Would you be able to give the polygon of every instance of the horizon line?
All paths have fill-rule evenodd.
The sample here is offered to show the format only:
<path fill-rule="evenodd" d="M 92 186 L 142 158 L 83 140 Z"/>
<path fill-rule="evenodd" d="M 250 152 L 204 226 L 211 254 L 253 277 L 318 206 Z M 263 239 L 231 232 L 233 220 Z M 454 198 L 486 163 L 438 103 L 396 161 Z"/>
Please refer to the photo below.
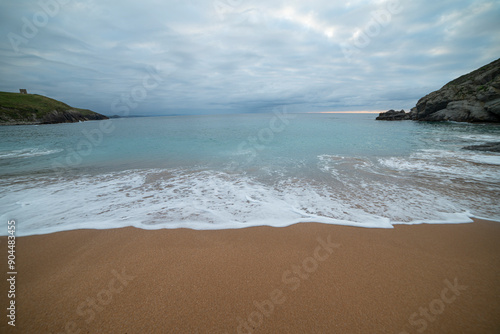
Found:
<path fill-rule="evenodd" d="M 312 112 L 306 112 L 309 113 L 319 113 L 323 114 L 336 113 L 378 113 L 385 112 L 385 110 L 381 110 L 375 111 L 377 110 L 374 110 L 370 111 L 330 111 Z"/>

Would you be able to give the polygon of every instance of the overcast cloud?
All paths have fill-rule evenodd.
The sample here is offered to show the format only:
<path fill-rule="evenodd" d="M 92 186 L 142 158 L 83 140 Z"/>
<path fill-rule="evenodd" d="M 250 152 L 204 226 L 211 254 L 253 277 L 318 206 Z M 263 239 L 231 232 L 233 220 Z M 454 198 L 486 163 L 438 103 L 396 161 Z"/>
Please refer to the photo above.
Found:
<path fill-rule="evenodd" d="M 323 111 L 408 109 L 415 105 L 418 99 L 453 79 L 500 57 L 500 1 L 495 0 L 351 1 L 322 0 L 304 1 L 241 0 L 175 1 L 145 0 L 141 1 L 19 0 L 0 0 L 0 91 L 16 91 L 20 88 L 61 100 L 73 106 L 91 109 L 104 114 L 163 114 L 253 112 L 266 112 L 278 105 L 287 105 L 291 111 Z"/>

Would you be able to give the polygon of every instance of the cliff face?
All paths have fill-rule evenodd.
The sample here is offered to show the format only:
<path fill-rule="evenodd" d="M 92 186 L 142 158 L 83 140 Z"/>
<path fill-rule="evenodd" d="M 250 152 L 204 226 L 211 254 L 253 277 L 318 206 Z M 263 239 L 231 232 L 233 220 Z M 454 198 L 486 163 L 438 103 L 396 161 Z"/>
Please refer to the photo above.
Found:
<path fill-rule="evenodd" d="M 497 60 L 470 73 L 462 76 L 448 83 L 439 90 L 433 92 L 420 99 L 417 104 L 411 111 L 409 117 L 414 120 L 425 121 L 447 121 L 470 122 L 500 122 L 500 59 Z"/>
<path fill-rule="evenodd" d="M 39 95 L 0 92 L 0 125 L 20 125 L 43 124 L 67 123 L 91 120 L 97 120 L 108 119 L 108 117 L 92 111 L 85 109 L 74 108 L 62 102 Z"/>

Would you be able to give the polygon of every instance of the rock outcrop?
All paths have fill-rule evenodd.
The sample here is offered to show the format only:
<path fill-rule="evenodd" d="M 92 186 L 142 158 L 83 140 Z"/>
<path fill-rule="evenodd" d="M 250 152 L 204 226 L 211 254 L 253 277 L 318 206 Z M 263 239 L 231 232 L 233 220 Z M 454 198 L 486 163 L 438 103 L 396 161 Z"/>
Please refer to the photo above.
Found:
<path fill-rule="evenodd" d="M 23 125 L 42 124 L 69 123 L 83 121 L 108 119 L 108 117 L 90 110 L 84 109 L 74 108 L 62 102 L 39 95 L 0 92 L 0 125 Z"/>
<path fill-rule="evenodd" d="M 467 150 L 482 151 L 495 152 L 499 152 L 500 154 L 500 142 L 491 142 L 493 143 L 488 143 L 480 145 L 476 145 L 463 147 L 463 149 Z"/>
<path fill-rule="evenodd" d="M 378 120 L 385 120 L 389 121 L 404 120 L 409 120 L 410 118 L 410 114 L 405 112 L 404 110 L 398 111 L 392 110 L 392 109 L 386 112 L 379 113 L 379 116 L 375 119 Z"/>
<path fill-rule="evenodd" d="M 468 74 L 462 76 L 448 83 L 440 89 L 429 94 L 419 100 L 416 106 L 410 112 L 408 117 L 413 120 L 424 121 L 446 121 L 469 122 L 500 122 L 500 59 L 499 59 Z M 387 116 L 381 114 L 378 119 L 386 119 Z M 402 119 L 407 119 L 402 116 Z"/>
<path fill-rule="evenodd" d="M 45 115 L 39 120 L 41 124 L 45 124 L 64 123 L 84 121 L 93 120 L 97 120 L 108 119 L 108 117 L 94 112 L 88 113 L 83 114 L 80 109 L 70 109 L 61 111 L 59 110 L 54 110 L 49 113 Z"/>
<path fill-rule="evenodd" d="M 470 73 L 462 76 L 450 82 L 439 90 L 431 93 L 419 100 L 415 108 L 412 109 L 411 114 L 412 119 L 426 121 L 447 121 L 470 122 L 500 122 L 500 59 L 497 60 Z"/>

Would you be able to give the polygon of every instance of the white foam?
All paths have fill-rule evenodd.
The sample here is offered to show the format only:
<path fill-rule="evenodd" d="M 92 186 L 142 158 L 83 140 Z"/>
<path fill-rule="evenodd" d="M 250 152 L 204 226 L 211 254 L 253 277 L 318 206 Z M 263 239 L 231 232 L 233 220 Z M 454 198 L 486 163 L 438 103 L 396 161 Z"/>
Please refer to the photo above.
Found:
<path fill-rule="evenodd" d="M 500 165 L 500 156 L 499 154 L 493 155 L 495 154 L 485 154 L 481 155 L 477 154 L 478 155 L 472 155 L 467 157 L 466 159 L 472 162 L 473 162 L 481 164 L 496 165 Z"/>
<path fill-rule="evenodd" d="M 479 180 L 488 180 L 498 182 L 500 179 L 500 171 L 497 166 L 500 164 L 500 155 L 496 154 L 464 151 L 456 151 L 429 149 L 427 150 L 422 150 L 412 154 L 408 157 L 394 157 L 379 159 L 379 163 L 387 168 L 399 171 L 403 171 L 417 173 L 428 176 L 430 175 L 448 177 L 459 177 L 464 179 Z"/>
<path fill-rule="evenodd" d="M 30 148 L 25 148 L 27 149 L 13 150 L 1 152 L 0 153 L 0 159 L 19 158 L 25 158 L 39 156 L 48 155 L 61 152 L 64 150 L 60 149 L 52 149 Z"/>
<path fill-rule="evenodd" d="M 469 223 L 474 221 L 471 218 L 475 217 L 469 212 L 467 211 L 462 213 L 441 213 L 441 219 L 431 220 L 433 219 L 427 220 L 415 220 L 411 222 L 392 222 L 393 225 L 403 224 L 407 225 L 422 224 L 454 224 Z"/>
<path fill-rule="evenodd" d="M 484 143 L 491 142 L 495 142 L 500 141 L 500 137 L 499 135 L 491 134 L 461 134 L 455 136 L 459 138 L 467 141 L 482 142 L 486 142 Z"/>
<path fill-rule="evenodd" d="M 3 214 L 0 219 L 17 219 L 18 236 L 42 234 L 75 229 L 104 229 L 131 226 L 146 229 L 172 228 L 213 229 L 239 228 L 264 225 L 280 227 L 302 222 L 313 222 L 375 228 L 391 228 L 395 224 L 470 222 L 471 213 L 462 210 L 461 205 L 435 191 L 405 183 L 399 184 L 387 178 L 375 179 L 370 182 L 332 183 L 301 179 L 283 179 L 273 184 L 264 184 L 251 177 L 206 170 L 192 171 L 177 169 L 166 170 L 152 169 L 119 172 L 96 176 L 83 176 L 75 179 L 23 178 L 6 185 L 0 199 Z M 0 231 L 3 236 L 7 231 Z"/>

